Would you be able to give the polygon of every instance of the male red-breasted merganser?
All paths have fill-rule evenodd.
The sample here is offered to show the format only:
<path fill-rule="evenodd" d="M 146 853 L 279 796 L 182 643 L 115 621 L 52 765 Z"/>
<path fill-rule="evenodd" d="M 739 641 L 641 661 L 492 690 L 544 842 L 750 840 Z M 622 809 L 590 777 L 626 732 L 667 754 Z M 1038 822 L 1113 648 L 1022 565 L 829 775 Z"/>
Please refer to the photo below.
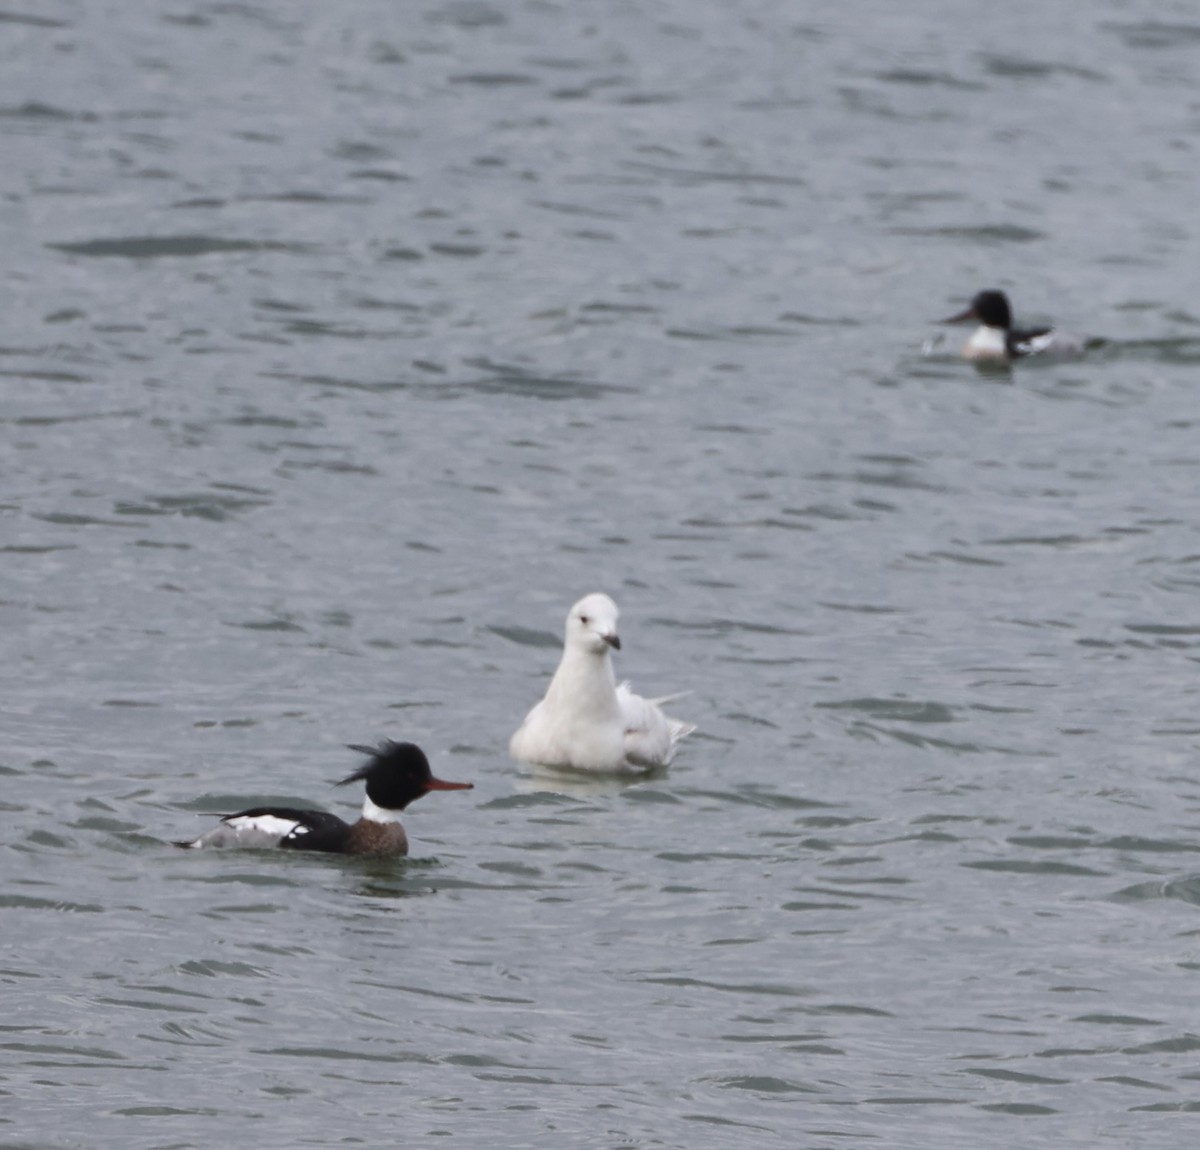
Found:
<path fill-rule="evenodd" d="M 1014 330 L 1009 302 L 1003 291 L 987 290 L 976 293 L 968 309 L 941 322 L 956 323 L 977 320 L 981 325 L 968 339 L 962 350 L 963 357 L 970 360 L 1008 362 L 1015 358 L 1046 353 L 1064 356 L 1080 355 L 1084 345 L 1078 338 L 1048 327 Z"/>
<path fill-rule="evenodd" d="M 446 782 L 433 776 L 425 754 L 416 745 L 385 740 L 378 747 L 354 746 L 349 748 L 370 756 L 370 761 L 336 785 L 366 780 L 366 793 L 361 816 L 353 825 L 330 813 L 318 810 L 258 807 L 223 817 L 216 827 L 195 839 L 174 844 L 185 848 L 224 847 L 292 849 L 332 853 L 401 856 L 407 854 L 408 841 L 399 816 L 406 806 L 431 790 L 472 789 L 473 783 Z"/>

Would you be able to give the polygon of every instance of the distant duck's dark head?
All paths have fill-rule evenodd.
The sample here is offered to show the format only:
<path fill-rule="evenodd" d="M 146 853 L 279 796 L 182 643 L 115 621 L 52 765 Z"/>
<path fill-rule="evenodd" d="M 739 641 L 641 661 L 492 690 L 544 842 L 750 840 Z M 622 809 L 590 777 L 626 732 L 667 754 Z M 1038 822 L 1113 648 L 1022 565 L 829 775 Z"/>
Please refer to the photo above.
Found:
<path fill-rule="evenodd" d="M 976 294 L 967 309 L 943 321 L 947 323 L 956 323 L 974 320 L 987 326 L 1007 330 L 1013 325 L 1009 301 L 1003 292 L 995 290 L 985 290 Z"/>
<path fill-rule="evenodd" d="M 419 747 L 411 743 L 397 743 L 386 739 L 376 747 L 352 745 L 351 749 L 370 756 L 370 760 L 361 768 L 345 778 L 337 785 L 344 785 L 361 780 L 365 780 L 367 797 L 377 806 L 385 810 L 402 810 L 409 804 L 432 790 L 473 789 L 473 783 L 448 782 L 433 776 L 426 756 Z"/>

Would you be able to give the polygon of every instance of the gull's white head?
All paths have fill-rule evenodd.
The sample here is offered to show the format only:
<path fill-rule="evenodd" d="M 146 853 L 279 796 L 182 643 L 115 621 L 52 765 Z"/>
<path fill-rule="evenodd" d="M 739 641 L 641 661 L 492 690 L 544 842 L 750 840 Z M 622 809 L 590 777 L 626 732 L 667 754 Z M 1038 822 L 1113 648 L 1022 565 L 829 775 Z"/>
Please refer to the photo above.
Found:
<path fill-rule="evenodd" d="M 596 655 L 606 655 L 611 648 L 621 649 L 618 631 L 619 612 L 615 603 L 608 595 L 601 593 L 592 593 L 580 600 L 571 608 L 566 621 L 565 638 L 566 644 Z"/>

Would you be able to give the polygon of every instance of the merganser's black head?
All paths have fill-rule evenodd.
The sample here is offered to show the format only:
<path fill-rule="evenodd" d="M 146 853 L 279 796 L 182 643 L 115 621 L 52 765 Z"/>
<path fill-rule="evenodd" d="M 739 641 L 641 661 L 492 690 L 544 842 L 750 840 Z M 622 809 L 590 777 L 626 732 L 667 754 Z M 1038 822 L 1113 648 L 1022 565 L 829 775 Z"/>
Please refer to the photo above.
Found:
<path fill-rule="evenodd" d="M 342 785 L 365 779 L 367 796 L 377 807 L 387 810 L 402 810 L 409 804 L 432 790 L 472 789 L 474 784 L 443 781 L 433 776 L 427 758 L 421 749 L 413 743 L 384 740 L 376 747 L 351 745 L 351 749 L 370 756 L 370 761 L 337 784 Z"/>
<path fill-rule="evenodd" d="M 975 320 L 986 326 L 1006 330 L 1012 328 L 1012 316 L 1008 299 L 1003 292 L 995 290 L 987 290 L 976 293 L 968 309 L 941 322 L 954 323 Z"/>

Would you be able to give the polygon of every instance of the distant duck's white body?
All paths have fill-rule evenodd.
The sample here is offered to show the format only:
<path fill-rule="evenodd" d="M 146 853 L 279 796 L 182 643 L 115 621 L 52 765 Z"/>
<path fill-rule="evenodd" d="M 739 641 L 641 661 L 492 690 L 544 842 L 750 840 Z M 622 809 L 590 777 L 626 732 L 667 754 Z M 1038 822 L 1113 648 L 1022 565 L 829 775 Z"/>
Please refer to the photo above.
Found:
<path fill-rule="evenodd" d="M 518 760 L 544 766 L 596 772 L 652 771 L 669 765 L 679 742 L 696 727 L 665 716 L 660 706 L 670 698 L 651 700 L 634 694 L 627 683 L 616 684 L 610 652 L 621 647 L 617 630 L 618 610 L 611 597 L 595 592 L 576 603 L 567 616 L 563 656 L 543 699 L 532 708 L 510 741 L 510 754 Z"/>
<path fill-rule="evenodd" d="M 1012 356 L 1008 347 L 1008 332 L 1002 328 L 985 325 L 980 325 L 965 342 L 962 351 L 962 357 L 970 360 L 1009 361 Z"/>

